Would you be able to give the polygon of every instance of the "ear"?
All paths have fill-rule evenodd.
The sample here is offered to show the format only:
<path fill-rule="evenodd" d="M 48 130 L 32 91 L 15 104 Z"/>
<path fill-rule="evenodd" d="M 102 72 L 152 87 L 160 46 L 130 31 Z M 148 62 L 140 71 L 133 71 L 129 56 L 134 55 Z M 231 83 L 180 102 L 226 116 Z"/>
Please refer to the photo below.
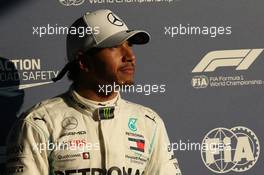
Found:
<path fill-rule="evenodd" d="M 87 60 L 83 52 L 82 51 L 78 51 L 76 55 L 76 59 L 78 60 L 78 63 L 80 67 L 80 69 L 86 72 L 90 71 L 88 70 L 87 61 Z"/>

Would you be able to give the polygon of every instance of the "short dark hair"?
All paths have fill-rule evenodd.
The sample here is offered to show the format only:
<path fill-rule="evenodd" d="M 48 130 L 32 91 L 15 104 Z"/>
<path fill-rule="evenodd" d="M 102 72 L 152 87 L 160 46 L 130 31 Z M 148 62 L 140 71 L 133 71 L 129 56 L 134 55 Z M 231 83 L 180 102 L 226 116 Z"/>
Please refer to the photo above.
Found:
<path fill-rule="evenodd" d="M 76 60 L 72 62 L 71 61 L 69 68 L 67 76 L 69 80 L 73 81 L 73 82 L 77 81 L 78 77 L 80 73 L 80 69 L 79 64 L 77 60 Z"/>
<path fill-rule="evenodd" d="M 72 61 L 69 66 L 68 70 L 68 74 L 67 75 L 68 79 L 74 82 L 75 83 L 77 81 L 80 74 L 80 70 L 79 61 L 77 58 L 76 60 Z M 91 48 L 93 49 L 89 49 L 89 50 L 84 52 L 84 54 L 86 58 L 86 59 L 91 58 L 101 50 L 103 49 L 101 48 Z"/>

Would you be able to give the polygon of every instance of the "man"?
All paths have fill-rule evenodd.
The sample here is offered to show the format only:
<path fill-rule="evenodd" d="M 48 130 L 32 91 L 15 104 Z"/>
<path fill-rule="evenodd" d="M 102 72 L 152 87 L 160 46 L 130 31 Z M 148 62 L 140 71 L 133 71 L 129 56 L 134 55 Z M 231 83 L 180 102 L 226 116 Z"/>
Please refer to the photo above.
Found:
<path fill-rule="evenodd" d="M 110 10 L 99 10 L 91 13 L 87 13 L 73 24 L 71 28 L 89 27 L 93 32 L 83 37 L 76 33 L 67 35 L 67 54 L 69 61 L 54 81 L 59 80 L 68 70 L 68 76 L 73 82 L 69 91 L 57 97 L 45 101 L 37 105 L 24 115 L 14 127 L 7 142 L 8 146 L 7 174 L 32 175 L 46 175 L 50 174 L 61 175 L 84 175 L 88 174 L 95 175 L 177 175 L 181 174 L 177 161 L 173 156 L 173 152 L 168 149 L 169 140 L 162 119 L 150 109 L 121 99 L 120 94 L 113 90 L 110 95 L 98 90 L 100 86 L 113 84 L 124 85 L 133 85 L 136 58 L 132 50 L 132 44 L 146 44 L 149 40 L 149 35 L 146 31 L 129 30 L 123 21 Z"/>

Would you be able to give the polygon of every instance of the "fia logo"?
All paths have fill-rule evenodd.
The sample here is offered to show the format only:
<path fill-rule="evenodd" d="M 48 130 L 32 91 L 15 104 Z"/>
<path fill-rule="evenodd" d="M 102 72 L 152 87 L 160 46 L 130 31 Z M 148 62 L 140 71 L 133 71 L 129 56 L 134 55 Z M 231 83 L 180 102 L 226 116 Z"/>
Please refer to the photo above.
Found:
<path fill-rule="evenodd" d="M 205 88 L 209 85 L 209 81 L 207 76 L 203 75 L 199 76 L 195 76 L 192 78 L 192 82 L 191 83 L 193 87 L 198 89 L 201 88 Z"/>
<path fill-rule="evenodd" d="M 260 152 L 260 148 L 259 141 L 257 137 L 254 132 L 247 128 L 242 126 L 238 126 L 240 127 L 235 127 L 230 129 L 224 128 L 217 128 L 210 131 L 205 137 L 202 142 L 201 155 L 203 161 L 207 168 L 216 173 L 226 173 L 232 171 L 237 172 L 241 172 L 246 171 L 254 166 L 258 159 Z"/>

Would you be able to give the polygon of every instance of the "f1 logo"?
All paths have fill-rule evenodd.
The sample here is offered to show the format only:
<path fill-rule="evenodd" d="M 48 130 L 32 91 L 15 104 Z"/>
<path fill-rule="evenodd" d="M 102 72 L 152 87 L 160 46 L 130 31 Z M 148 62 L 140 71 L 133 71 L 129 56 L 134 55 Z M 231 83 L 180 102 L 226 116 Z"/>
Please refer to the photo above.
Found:
<path fill-rule="evenodd" d="M 221 67 L 237 66 L 235 70 L 247 70 L 250 66 L 262 52 L 264 50 L 262 49 L 240 49 L 238 50 L 227 50 L 213 51 L 206 54 L 198 64 L 192 71 L 193 73 L 200 72 L 211 72 L 215 71 L 216 68 Z"/>

